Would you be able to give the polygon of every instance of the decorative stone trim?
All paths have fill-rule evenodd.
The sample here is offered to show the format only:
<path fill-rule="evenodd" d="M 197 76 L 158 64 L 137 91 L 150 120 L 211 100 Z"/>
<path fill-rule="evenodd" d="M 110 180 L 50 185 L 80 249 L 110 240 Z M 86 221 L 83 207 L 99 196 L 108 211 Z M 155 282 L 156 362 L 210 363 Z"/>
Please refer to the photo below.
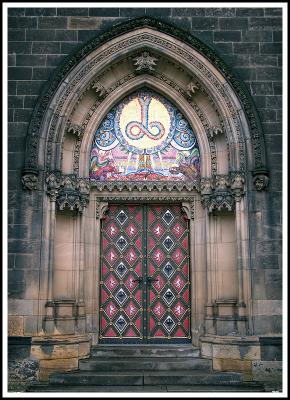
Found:
<path fill-rule="evenodd" d="M 190 192 L 194 190 L 199 190 L 199 181 L 175 182 L 164 182 L 160 181 L 144 182 L 118 182 L 112 181 L 102 182 L 91 180 L 90 182 L 91 186 L 96 188 L 99 192 L 106 191 L 111 192 L 115 190 L 120 192 L 145 191 L 150 192 L 156 190 L 157 192 L 161 192 L 165 191 L 170 192 L 177 191 L 175 192 L 180 192 L 184 190 Z"/>
<path fill-rule="evenodd" d="M 231 172 L 230 176 L 226 175 L 215 175 L 213 179 L 211 178 L 201 178 L 200 190 L 202 198 L 202 201 L 204 208 L 208 208 L 209 214 L 215 210 L 219 211 L 223 210 L 234 211 L 235 207 L 235 202 L 239 202 L 244 194 L 244 185 L 245 181 L 244 174 L 239 171 L 234 171 L 236 172 Z"/>
<path fill-rule="evenodd" d="M 71 175 L 61 176 L 59 172 L 53 172 L 48 175 L 46 180 L 47 184 L 47 194 L 50 196 L 51 200 L 56 202 L 60 211 L 66 208 L 72 211 L 75 210 L 82 213 L 84 209 L 87 205 L 89 200 L 90 189 L 90 185 L 85 179 L 77 177 L 76 175 Z"/>

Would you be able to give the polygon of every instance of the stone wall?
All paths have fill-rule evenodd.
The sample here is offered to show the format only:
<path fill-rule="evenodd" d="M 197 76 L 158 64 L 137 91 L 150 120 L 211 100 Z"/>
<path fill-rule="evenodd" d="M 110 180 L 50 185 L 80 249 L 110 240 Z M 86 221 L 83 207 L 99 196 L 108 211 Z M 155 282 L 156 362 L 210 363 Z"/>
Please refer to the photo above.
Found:
<path fill-rule="evenodd" d="M 41 257 L 40 246 L 42 219 L 42 191 L 40 186 L 36 191 L 23 191 L 21 184 L 21 171 L 24 165 L 25 138 L 33 109 L 44 86 L 61 64 L 77 49 L 96 36 L 120 22 L 145 15 L 159 18 L 193 34 L 218 53 L 246 85 L 258 109 L 264 130 L 270 174 L 270 184 L 266 192 L 252 191 L 249 200 L 251 246 L 253 277 L 253 318 L 252 335 L 281 333 L 282 262 L 281 258 L 282 220 L 282 65 L 282 8 L 253 8 L 103 8 L 8 8 L 8 172 L 9 188 L 8 231 L 9 235 L 8 258 L 9 288 L 9 336 L 32 336 L 41 331 L 40 308 L 45 299 L 39 299 L 39 290 Z"/>

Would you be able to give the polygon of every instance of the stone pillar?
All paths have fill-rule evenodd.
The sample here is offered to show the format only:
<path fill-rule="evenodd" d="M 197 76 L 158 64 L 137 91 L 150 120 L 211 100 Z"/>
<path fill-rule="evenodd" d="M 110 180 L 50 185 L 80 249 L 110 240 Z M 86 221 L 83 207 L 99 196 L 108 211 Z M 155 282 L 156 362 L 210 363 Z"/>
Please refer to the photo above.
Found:
<path fill-rule="evenodd" d="M 44 333 L 50 335 L 56 333 L 55 320 L 55 311 L 53 299 L 53 275 L 54 253 L 54 240 L 55 236 L 56 216 L 56 200 L 60 183 L 59 179 L 56 175 L 52 174 L 46 180 L 48 187 L 48 194 L 50 199 L 49 206 L 49 217 L 48 221 L 49 225 L 46 230 L 49 230 L 49 245 L 47 271 L 47 294 L 46 311 L 46 315 L 43 322 L 43 329 Z"/>

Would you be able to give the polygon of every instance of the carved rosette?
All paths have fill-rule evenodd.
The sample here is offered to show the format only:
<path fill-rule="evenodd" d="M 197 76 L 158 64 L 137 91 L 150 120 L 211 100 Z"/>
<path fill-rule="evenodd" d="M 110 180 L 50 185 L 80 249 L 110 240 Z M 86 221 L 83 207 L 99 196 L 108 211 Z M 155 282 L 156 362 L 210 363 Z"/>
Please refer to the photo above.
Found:
<path fill-rule="evenodd" d="M 259 191 L 265 190 L 268 186 L 269 182 L 269 173 L 267 169 L 257 169 L 252 172 L 253 178 L 253 183 L 256 190 Z"/>
<path fill-rule="evenodd" d="M 47 184 L 47 193 L 50 197 L 51 201 L 55 201 L 59 209 L 60 210 L 69 209 L 67 210 L 76 211 L 82 213 L 84 209 L 87 205 L 89 201 L 90 187 L 89 183 L 83 178 L 80 178 L 75 175 L 62 176 L 57 172 L 53 172 L 48 175 L 46 180 Z"/>

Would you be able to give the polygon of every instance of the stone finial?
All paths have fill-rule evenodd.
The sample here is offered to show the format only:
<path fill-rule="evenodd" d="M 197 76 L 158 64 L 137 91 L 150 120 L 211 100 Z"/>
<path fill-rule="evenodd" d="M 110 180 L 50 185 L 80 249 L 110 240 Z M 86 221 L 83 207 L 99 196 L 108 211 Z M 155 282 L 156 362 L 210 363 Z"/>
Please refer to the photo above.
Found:
<path fill-rule="evenodd" d="M 196 92 L 200 87 L 198 83 L 199 82 L 193 81 L 191 81 L 187 86 L 187 90 L 186 92 L 189 97 L 193 97 L 191 96 L 196 93 Z"/>
<path fill-rule="evenodd" d="M 149 52 L 145 51 L 139 56 L 134 58 L 133 60 L 135 61 L 134 65 L 136 66 L 136 71 L 143 71 L 141 70 L 150 71 L 154 71 L 156 66 L 156 61 L 158 61 L 159 60 L 155 57 L 151 56 Z"/>
<path fill-rule="evenodd" d="M 27 173 L 22 175 L 21 179 L 23 187 L 24 190 L 28 190 L 33 191 L 31 190 L 36 190 L 38 185 L 38 177 L 36 174 L 32 173 Z"/>

